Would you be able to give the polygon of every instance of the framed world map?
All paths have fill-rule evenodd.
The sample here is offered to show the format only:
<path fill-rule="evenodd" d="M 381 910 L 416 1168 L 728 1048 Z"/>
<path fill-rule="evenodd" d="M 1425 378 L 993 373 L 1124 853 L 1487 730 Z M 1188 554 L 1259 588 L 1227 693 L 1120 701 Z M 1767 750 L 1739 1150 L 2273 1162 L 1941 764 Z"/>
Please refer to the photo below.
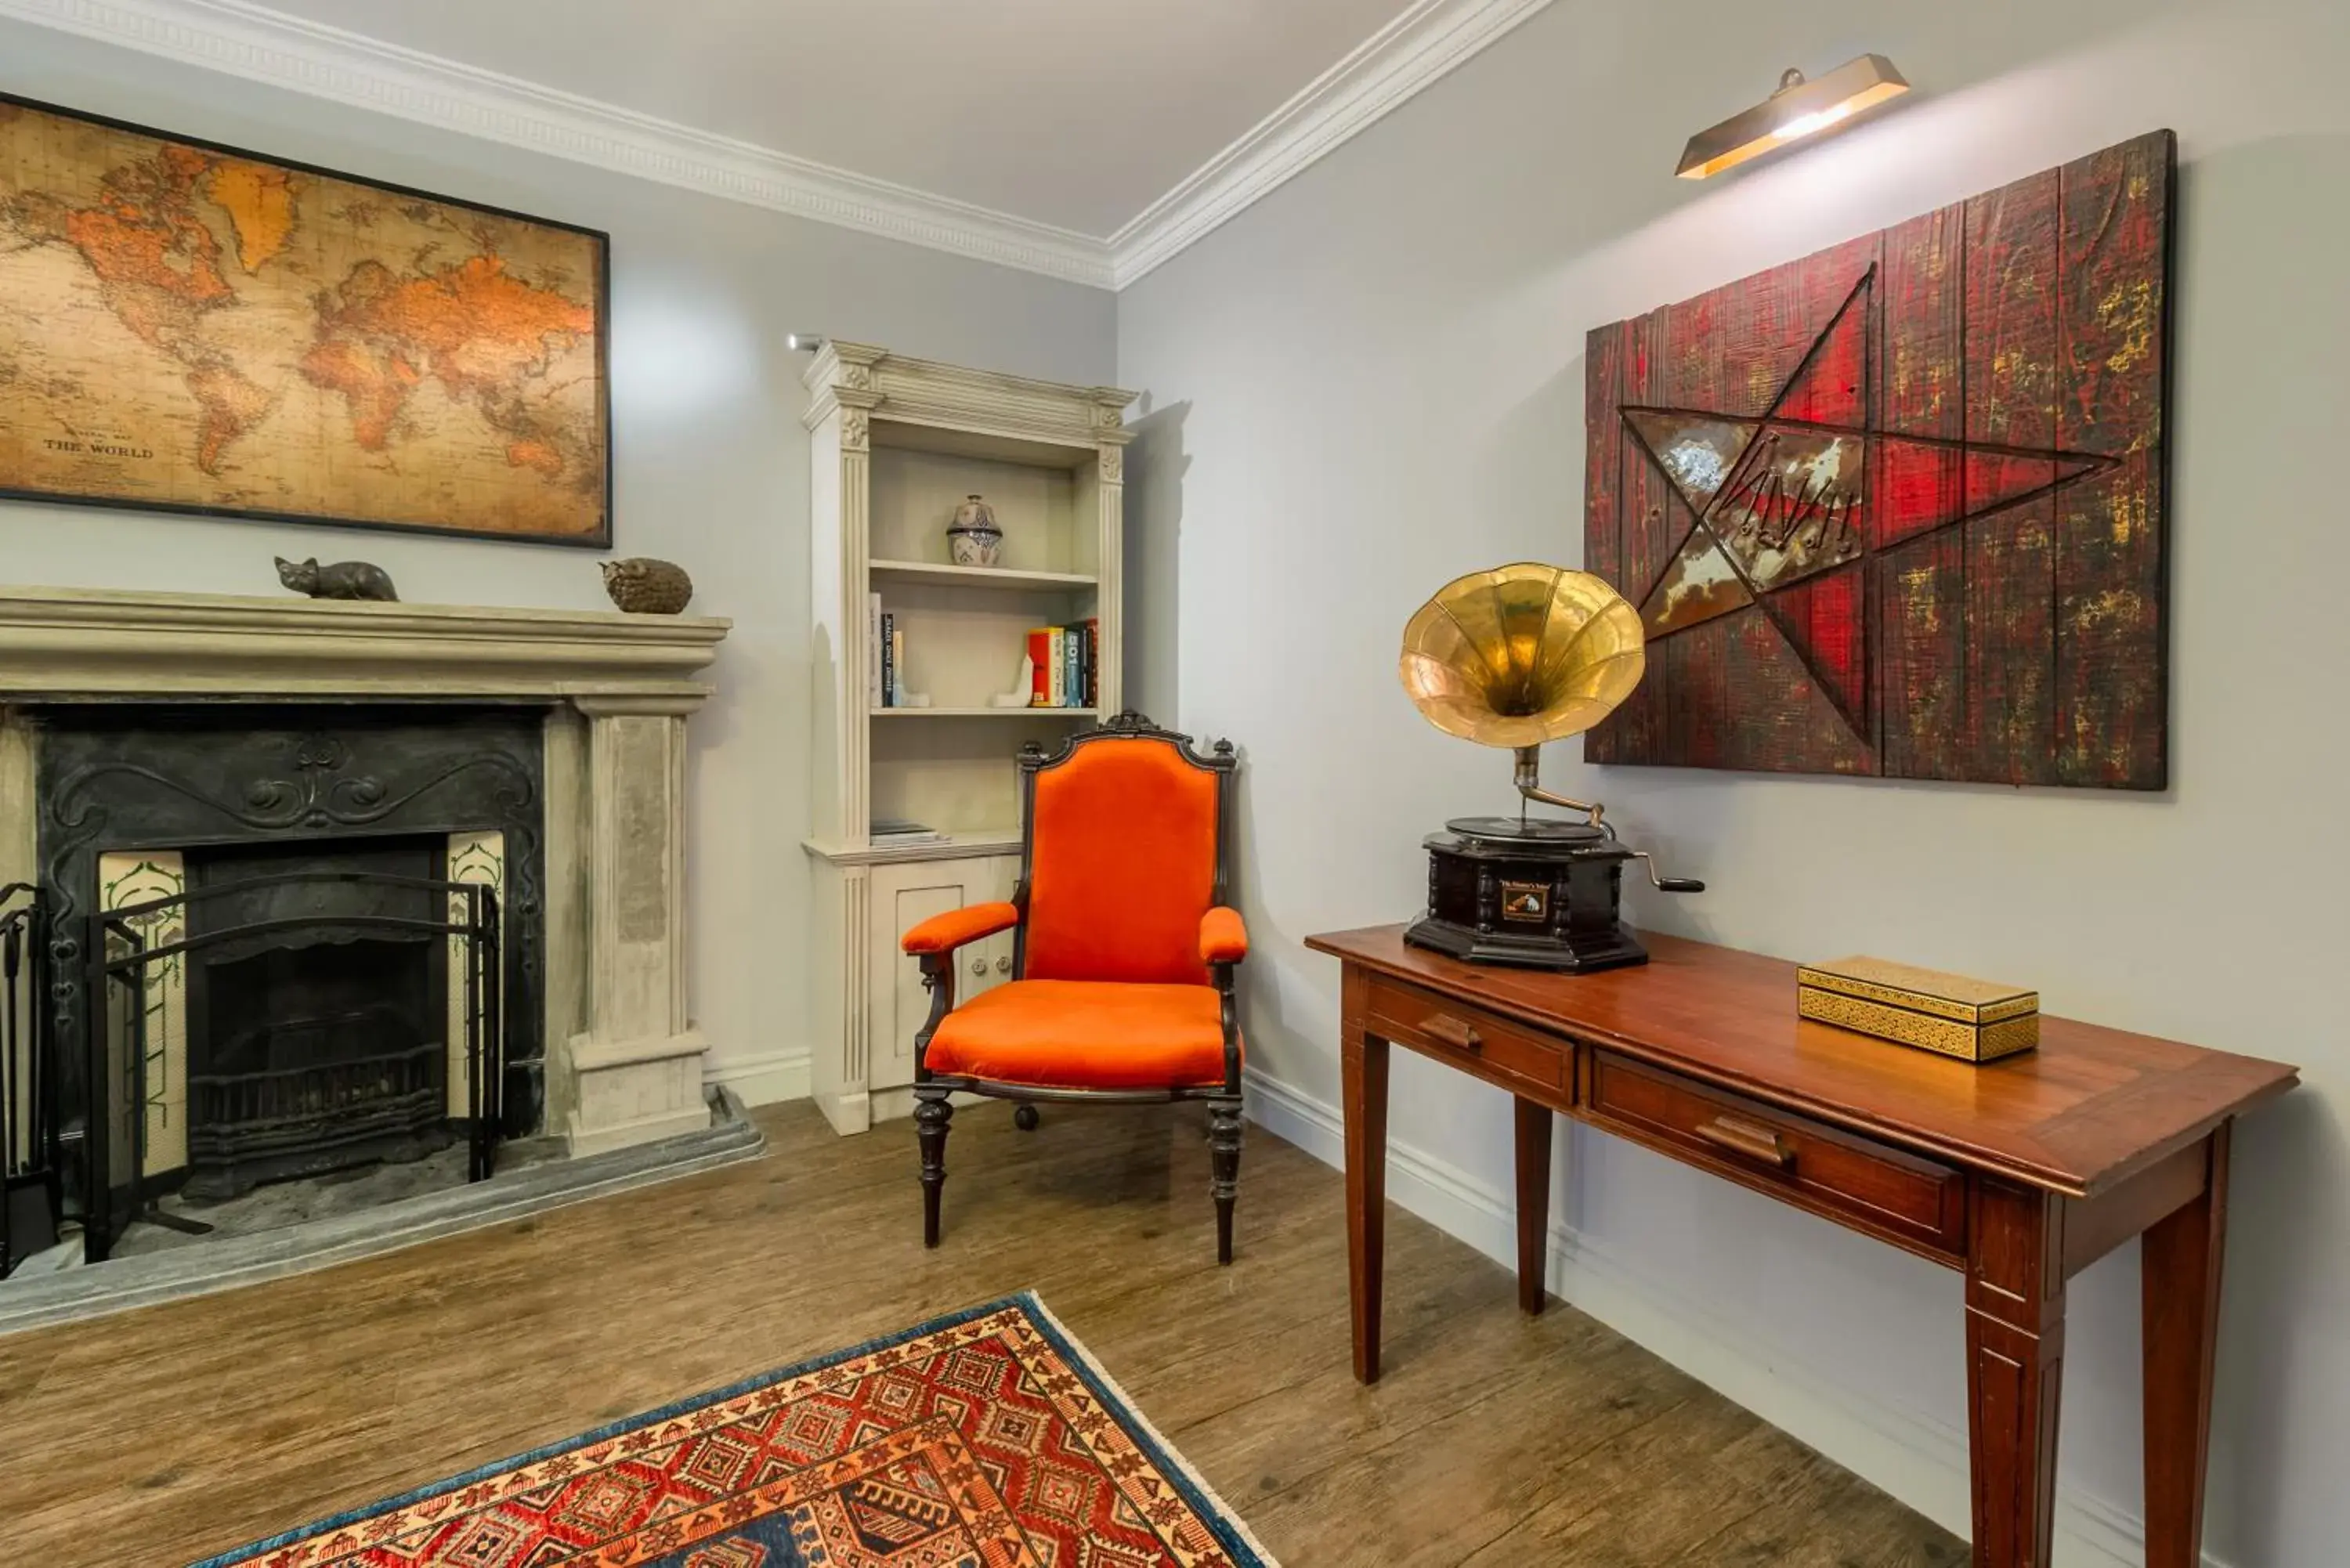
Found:
<path fill-rule="evenodd" d="M 592 231 L 356 179 L 0 95 L 0 493 L 15 497 L 608 547 L 612 533 L 608 365 L 608 238 Z"/>

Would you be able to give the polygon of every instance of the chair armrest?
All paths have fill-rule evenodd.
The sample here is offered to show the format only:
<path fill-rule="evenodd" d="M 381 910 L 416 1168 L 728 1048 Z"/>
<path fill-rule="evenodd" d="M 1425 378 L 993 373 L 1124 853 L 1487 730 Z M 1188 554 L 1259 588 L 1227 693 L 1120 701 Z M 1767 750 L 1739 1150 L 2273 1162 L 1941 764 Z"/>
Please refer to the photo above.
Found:
<path fill-rule="evenodd" d="M 1202 962 L 1212 965 L 1236 962 L 1244 959 L 1248 951 L 1248 938 L 1243 921 L 1238 910 L 1219 905 L 1209 909 L 1202 917 L 1200 932 L 1200 950 Z"/>
<path fill-rule="evenodd" d="M 906 932 L 901 939 L 902 950 L 910 956 L 945 952 L 1017 925 L 1020 914 L 1013 903 L 997 901 L 976 904 L 943 912 L 925 919 Z"/>

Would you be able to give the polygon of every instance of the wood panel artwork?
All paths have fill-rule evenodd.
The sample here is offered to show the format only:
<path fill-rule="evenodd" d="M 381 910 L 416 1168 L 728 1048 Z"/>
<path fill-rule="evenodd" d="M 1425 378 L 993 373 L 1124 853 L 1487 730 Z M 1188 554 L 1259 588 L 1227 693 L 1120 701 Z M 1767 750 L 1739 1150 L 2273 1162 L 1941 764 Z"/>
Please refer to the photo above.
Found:
<path fill-rule="evenodd" d="M 1639 607 L 1651 651 L 1641 688 L 1585 742 L 1590 762 L 2154 790 L 2167 784 L 2166 452 L 2174 135 L 2165 130 L 1589 335 L 1585 562 Z"/>

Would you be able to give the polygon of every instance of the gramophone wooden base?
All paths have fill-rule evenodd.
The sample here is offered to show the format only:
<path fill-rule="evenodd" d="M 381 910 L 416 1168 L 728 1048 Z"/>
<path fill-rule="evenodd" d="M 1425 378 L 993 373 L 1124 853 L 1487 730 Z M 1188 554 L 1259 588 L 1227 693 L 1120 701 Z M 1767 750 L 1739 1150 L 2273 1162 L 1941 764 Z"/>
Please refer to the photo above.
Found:
<path fill-rule="evenodd" d="M 1404 941 L 1470 962 L 1583 973 L 1646 962 L 1648 954 L 1620 919 L 1620 870 L 1633 853 L 1608 835 L 1583 825 L 1538 819 L 1461 818 L 1424 840 L 1430 859 L 1427 913 L 1405 930 Z"/>
<path fill-rule="evenodd" d="M 1528 938 L 1496 932 L 1485 932 L 1425 915 L 1406 928 L 1403 940 L 1411 945 L 1438 951 L 1471 963 L 1520 967 L 1577 974 L 1645 963 L 1649 956 L 1629 929 L 1619 921 L 1604 930 L 1572 931 L 1560 937 Z"/>

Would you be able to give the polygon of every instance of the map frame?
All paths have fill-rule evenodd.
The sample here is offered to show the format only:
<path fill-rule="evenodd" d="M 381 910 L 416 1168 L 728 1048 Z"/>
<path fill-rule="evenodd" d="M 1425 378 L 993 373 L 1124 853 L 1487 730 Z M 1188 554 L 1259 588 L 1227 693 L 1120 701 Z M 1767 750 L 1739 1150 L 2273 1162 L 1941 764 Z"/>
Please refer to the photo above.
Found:
<path fill-rule="evenodd" d="M 601 514 L 593 535 L 346 516 L 324 510 L 307 512 L 172 502 L 126 493 L 29 486 L 16 483 L 19 476 L 0 471 L 0 500 L 456 538 L 468 538 L 601 551 L 614 548 L 617 472 L 610 380 L 611 244 L 608 231 L 385 181 L 0 90 L 0 104 L 275 170 L 334 181 L 384 195 L 481 214 L 507 223 L 586 240 L 593 246 L 593 355 L 596 370 L 595 439 L 600 452 Z"/>

